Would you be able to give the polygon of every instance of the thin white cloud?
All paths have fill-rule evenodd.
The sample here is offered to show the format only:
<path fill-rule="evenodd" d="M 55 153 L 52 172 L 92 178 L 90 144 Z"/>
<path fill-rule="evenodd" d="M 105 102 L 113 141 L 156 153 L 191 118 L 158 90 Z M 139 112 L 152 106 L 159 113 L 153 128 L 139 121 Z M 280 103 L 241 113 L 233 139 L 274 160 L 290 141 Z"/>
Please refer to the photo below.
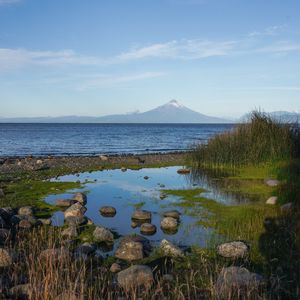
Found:
<path fill-rule="evenodd" d="M 0 6 L 3 5 L 8 5 L 17 3 L 21 1 L 22 0 L 0 0 Z"/>
<path fill-rule="evenodd" d="M 163 76 L 167 74 L 163 72 L 142 72 L 144 73 L 130 74 L 119 76 L 99 75 L 91 79 L 87 80 L 80 84 L 80 85 L 77 90 L 83 91 L 85 90 L 99 88 L 116 86 L 124 83 L 133 82 L 149 79 L 151 79 Z"/>
<path fill-rule="evenodd" d="M 248 34 L 249 37 L 266 36 L 273 36 L 277 35 L 282 32 L 286 25 L 273 25 L 275 26 L 270 26 L 261 31 L 254 31 Z"/>
<path fill-rule="evenodd" d="M 265 53 L 273 53 L 277 54 L 291 52 L 300 50 L 300 42 L 281 41 L 273 43 L 257 49 L 256 52 Z"/>

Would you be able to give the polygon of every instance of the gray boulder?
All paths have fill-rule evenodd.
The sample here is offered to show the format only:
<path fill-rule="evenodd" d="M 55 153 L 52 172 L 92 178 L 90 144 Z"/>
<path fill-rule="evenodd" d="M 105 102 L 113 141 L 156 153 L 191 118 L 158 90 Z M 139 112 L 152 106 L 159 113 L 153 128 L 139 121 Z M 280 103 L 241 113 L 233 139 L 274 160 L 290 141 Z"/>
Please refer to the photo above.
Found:
<path fill-rule="evenodd" d="M 126 290 L 134 289 L 136 288 L 143 287 L 146 289 L 150 288 L 154 280 L 152 271 L 150 267 L 143 265 L 134 265 L 124 270 L 119 272 L 117 275 L 117 281 L 120 286 Z"/>
<path fill-rule="evenodd" d="M 114 237 L 112 233 L 107 229 L 101 226 L 97 226 L 94 231 L 93 233 L 93 237 L 95 241 L 100 242 L 105 242 L 112 243 L 114 241 Z"/>
<path fill-rule="evenodd" d="M 231 267 L 224 268 L 219 275 L 215 284 L 215 288 L 216 296 L 223 299 L 249 299 L 251 293 L 255 293 L 263 283 L 263 277 L 258 274 L 250 272 L 247 268 L 233 266 Z"/>
<path fill-rule="evenodd" d="M 85 205 L 87 202 L 87 197 L 84 193 L 78 192 L 77 193 L 76 192 L 72 198 L 74 200 L 82 204 L 83 205 Z"/>
<path fill-rule="evenodd" d="M 160 249 L 165 256 L 180 257 L 184 257 L 184 252 L 178 247 L 173 244 L 169 241 L 165 239 L 163 239 L 160 244 Z"/>
<path fill-rule="evenodd" d="M 217 252 L 220 256 L 228 258 L 238 258 L 245 257 L 249 252 L 249 248 L 244 242 L 240 241 L 231 241 L 233 242 L 229 242 L 221 244 L 218 246 L 217 247 Z"/>
<path fill-rule="evenodd" d="M 133 213 L 132 218 L 132 220 L 146 221 L 150 221 L 152 216 L 151 213 L 151 212 L 144 210 L 137 210 Z"/>
<path fill-rule="evenodd" d="M 65 218 L 70 217 L 82 217 L 86 211 L 86 208 L 80 203 L 78 202 L 72 205 L 68 208 L 67 209 L 64 213 Z"/>

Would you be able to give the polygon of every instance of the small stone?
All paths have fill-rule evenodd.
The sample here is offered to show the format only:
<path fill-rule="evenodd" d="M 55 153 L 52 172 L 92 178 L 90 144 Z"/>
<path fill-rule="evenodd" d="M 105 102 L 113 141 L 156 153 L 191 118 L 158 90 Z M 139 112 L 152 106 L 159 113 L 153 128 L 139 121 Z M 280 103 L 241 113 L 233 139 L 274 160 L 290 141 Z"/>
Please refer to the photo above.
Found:
<path fill-rule="evenodd" d="M 55 205 L 59 207 L 69 207 L 77 202 L 75 201 L 77 200 L 71 199 L 58 199 L 55 201 Z"/>
<path fill-rule="evenodd" d="M 160 250 L 162 251 L 164 255 L 168 256 L 177 257 L 184 257 L 184 252 L 178 247 L 173 244 L 169 241 L 165 239 L 163 239 L 160 244 Z"/>
<path fill-rule="evenodd" d="M 127 170 L 127 168 L 123 167 L 121 169 L 122 172 L 126 172 Z"/>
<path fill-rule="evenodd" d="M 274 196 L 273 196 L 269 198 L 268 198 L 266 202 L 266 204 L 273 205 L 275 205 L 277 203 L 278 197 Z"/>
<path fill-rule="evenodd" d="M 101 155 L 98 157 L 102 160 L 100 161 L 108 161 L 108 157 L 105 155 Z"/>
<path fill-rule="evenodd" d="M 50 218 L 39 218 L 38 220 L 44 225 L 51 225 L 52 221 Z"/>
<path fill-rule="evenodd" d="M 120 265 L 116 263 L 113 263 L 110 268 L 110 272 L 115 273 L 117 273 L 121 271 L 122 269 Z"/>
<path fill-rule="evenodd" d="M 84 193 L 78 192 L 77 193 L 76 192 L 72 198 L 74 200 L 75 200 L 83 205 L 85 205 L 87 202 L 87 197 Z"/>
<path fill-rule="evenodd" d="M 166 198 L 167 196 L 167 195 L 163 193 L 161 194 L 160 195 L 160 199 L 162 200 Z"/>
<path fill-rule="evenodd" d="M 70 226 L 80 226 L 84 225 L 88 223 L 88 218 L 85 216 L 80 216 L 76 217 L 75 215 L 75 217 L 69 216 L 71 217 L 66 217 L 65 219 L 65 223 Z"/>
<path fill-rule="evenodd" d="M 97 226 L 94 231 L 93 234 L 94 240 L 98 242 L 105 242 L 112 243 L 114 241 L 114 237 L 112 233 L 107 229 L 101 226 Z"/>
<path fill-rule="evenodd" d="M 20 215 L 27 215 L 25 216 L 29 215 L 33 215 L 33 208 L 30 206 L 26 206 L 19 208 L 18 213 Z"/>
<path fill-rule="evenodd" d="M 180 169 L 178 169 L 177 172 L 179 174 L 189 174 L 191 172 L 190 169 L 184 168 Z"/>
<path fill-rule="evenodd" d="M 172 217 L 167 217 L 163 218 L 163 219 L 160 224 L 162 229 L 165 230 L 172 230 L 177 229 L 178 223 L 176 219 Z"/>
<path fill-rule="evenodd" d="M 249 248 L 244 242 L 240 241 L 231 241 L 233 242 L 224 243 L 218 246 L 217 248 L 217 252 L 220 256 L 228 258 L 239 258 L 244 257 L 248 254 L 249 250 Z"/>
<path fill-rule="evenodd" d="M 149 176 L 144 176 L 144 179 L 147 180 L 149 179 Z"/>
<path fill-rule="evenodd" d="M 169 210 L 171 211 L 167 211 L 163 213 L 163 216 L 166 217 L 171 217 L 177 220 L 181 219 L 180 218 L 180 212 L 176 210 Z"/>
<path fill-rule="evenodd" d="M 146 221 L 151 220 L 152 214 L 151 216 L 151 212 L 144 210 L 137 210 L 133 213 L 132 218 L 134 220 L 141 220 Z"/>
<path fill-rule="evenodd" d="M 275 187 L 279 185 L 280 181 L 279 181 L 275 179 L 266 179 L 265 182 L 266 185 L 271 187 Z"/>
<path fill-rule="evenodd" d="M 39 160 L 36 161 L 36 164 L 40 165 L 43 164 L 43 161 L 39 159 Z"/>
<path fill-rule="evenodd" d="M 13 255 L 10 251 L 3 248 L 0 248 L 0 267 L 9 267 L 13 262 Z"/>
<path fill-rule="evenodd" d="M 152 271 L 150 267 L 143 265 L 134 265 L 124 270 L 119 272 L 117 275 L 117 280 L 118 284 L 126 290 L 134 289 L 139 287 L 143 287 L 147 289 L 150 288 L 154 280 Z"/>
<path fill-rule="evenodd" d="M 138 227 L 139 225 L 139 223 L 134 221 L 131 221 L 131 227 L 134 228 Z"/>
<path fill-rule="evenodd" d="M 293 208 L 293 204 L 294 203 L 290 202 L 288 203 L 287 203 L 281 206 L 281 211 L 285 213 L 289 213 Z"/>
<path fill-rule="evenodd" d="M 76 238 L 78 235 L 78 234 L 77 230 L 75 226 L 71 226 L 67 228 L 62 231 L 61 234 L 62 236 L 67 238 L 70 239 Z"/>
<path fill-rule="evenodd" d="M 108 217 L 112 217 L 116 215 L 116 209 L 114 207 L 110 206 L 104 206 L 100 208 L 100 212 L 102 216 Z"/>
<path fill-rule="evenodd" d="M 140 228 L 140 232 L 143 234 L 148 235 L 152 235 L 156 233 L 156 226 L 153 224 L 147 223 L 143 223 Z"/>

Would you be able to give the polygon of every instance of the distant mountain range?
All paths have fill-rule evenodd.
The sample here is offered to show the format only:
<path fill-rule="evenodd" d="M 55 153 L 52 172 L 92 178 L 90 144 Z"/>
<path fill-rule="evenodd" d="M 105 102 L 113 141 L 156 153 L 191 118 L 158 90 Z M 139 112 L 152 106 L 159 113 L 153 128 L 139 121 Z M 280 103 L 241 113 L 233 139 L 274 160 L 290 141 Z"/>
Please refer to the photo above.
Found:
<path fill-rule="evenodd" d="M 170 102 L 148 111 L 144 112 L 136 112 L 128 114 L 119 114 L 95 117 L 83 116 L 72 116 L 50 117 L 17 118 L 0 118 L 0 123 L 232 123 L 245 121 L 250 114 L 245 114 L 242 118 L 235 120 L 215 117 L 202 114 L 186 107 L 175 100 L 171 100 Z M 282 122 L 300 122 L 300 113 L 283 111 L 267 113 L 272 117 Z"/>
<path fill-rule="evenodd" d="M 0 123 L 232 123 L 231 120 L 224 119 L 205 115 L 192 110 L 184 106 L 175 100 L 171 100 L 171 101 L 161 106 L 145 112 L 137 112 L 129 114 L 122 114 L 110 115 L 98 117 L 76 116 L 48 117 L 26 118 L 0 118 Z"/>

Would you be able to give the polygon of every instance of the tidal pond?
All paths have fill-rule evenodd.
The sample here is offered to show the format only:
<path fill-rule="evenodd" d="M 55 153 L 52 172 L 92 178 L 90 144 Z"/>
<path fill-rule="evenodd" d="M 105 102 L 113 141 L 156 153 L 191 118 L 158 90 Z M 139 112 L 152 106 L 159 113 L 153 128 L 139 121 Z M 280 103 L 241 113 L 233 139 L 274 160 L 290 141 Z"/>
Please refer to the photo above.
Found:
<path fill-rule="evenodd" d="M 184 206 L 178 204 L 183 201 L 180 197 L 167 194 L 165 198 L 161 197 L 165 190 L 182 190 L 197 189 L 206 191 L 200 193 L 201 197 L 205 197 L 229 205 L 237 204 L 250 200 L 245 197 L 224 192 L 214 179 L 204 174 L 196 177 L 189 174 L 178 174 L 177 170 L 182 167 L 176 166 L 175 167 L 153 168 L 146 168 L 138 170 L 121 170 L 121 169 L 87 172 L 75 175 L 66 175 L 51 180 L 56 181 L 79 181 L 83 184 L 83 188 L 71 190 L 66 193 L 58 195 L 50 195 L 45 199 L 49 204 L 54 204 L 56 199 L 61 198 L 72 198 L 72 194 L 79 191 L 86 193 L 88 198 L 86 216 L 92 220 L 95 224 L 104 226 L 122 236 L 133 233 L 140 234 L 140 227 L 132 228 L 131 223 L 131 216 L 136 209 L 142 209 L 152 212 L 152 218 L 151 223 L 156 225 L 157 229 L 156 233 L 146 237 L 154 243 L 156 243 L 165 238 L 178 244 L 186 246 L 197 245 L 205 248 L 210 240 L 212 235 L 212 229 L 199 225 L 199 216 L 188 213 Z M 160 223 L 163 217 L 163 212 L 174 209 L 178 210 L 181 214 L 177 232 L 168 233 L 163 231 L 160 227 Z M 116 210 L 116 214 L 112 217 L 101 216 L 99 209 L 104 206 L 113 206 Z M 62 226 L 64 221 L 62 210 L 54 214 L 52 218 L 52 223 L 56 226 Z"/>

